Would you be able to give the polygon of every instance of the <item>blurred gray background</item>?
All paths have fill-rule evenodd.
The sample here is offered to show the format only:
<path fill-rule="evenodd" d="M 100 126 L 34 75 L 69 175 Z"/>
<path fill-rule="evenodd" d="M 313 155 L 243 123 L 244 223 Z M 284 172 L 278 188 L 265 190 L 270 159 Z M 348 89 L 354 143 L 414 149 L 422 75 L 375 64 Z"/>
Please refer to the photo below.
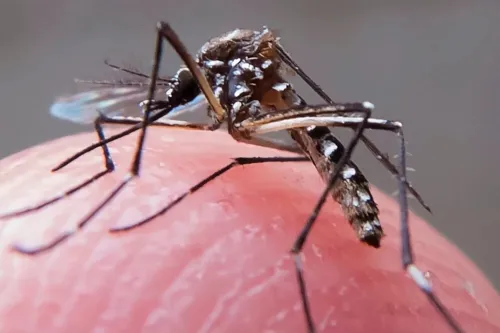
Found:
<path fill-rule="evenodd" d="M 116 75 L 103 64 L 105 57 L 120 65 L 134 66 L 149 74 L 157 20 L 169 21 L 193 53 L 209 38 L 238 27 L 258 29 L 265 25 L 278 30 L 284 44 L 298 63 L 337 101 L 369 100 L 376 105 L 376 116 L 404 121 L 410 154 L 409 165 L 417 170 L 409 178 L 436 212 L 430 217 L 412 201 L 412 206 L 459 246 L 483 269 L 496 286 L 500 288 L 500 268 L 498 264 L 500 224 L 498 216 L 500 180 L 498 173 L 500 158 L 498 151 L 500 112 L 500 2 L 476 0 L 375 1 L 247 0 L 178 1 L 94 0 L 4 0 L 0 6 L 0 156 L 6 156 L 41 142 L 88 129 L 52 118 L 47 112 L 55 96 L 77 91 L 73 79 L 104 79 Z M 396 189 L 396 183 L 365 149 L 357 149 L 356 160 L 375 185 L 390 193 Z M 389 134 L 372 133 L 384 152 L 396 153 L 396 138 Z M 173 74 L 180 61 L 168 47 L 162 69 L 163 74 Z M 293 80 L 297 88 L 309 102 L 320 101 L 305 85 Z"/>

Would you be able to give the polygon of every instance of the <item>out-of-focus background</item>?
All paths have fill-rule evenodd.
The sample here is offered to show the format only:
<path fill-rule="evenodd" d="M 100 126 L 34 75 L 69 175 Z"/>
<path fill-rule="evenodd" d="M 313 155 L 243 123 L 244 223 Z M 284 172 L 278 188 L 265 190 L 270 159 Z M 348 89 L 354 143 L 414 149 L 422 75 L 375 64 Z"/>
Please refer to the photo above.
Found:
<path fill-rule="evenodd" d="M 284 44 L 298 63 L 337 101 L 372 101 L 376 106 L 376 116 L 404 121 L 410 154 L 409 165 L 417 171 L 410 173 L 410 179 L 434 210 L 434 216 L 427 215 L 414 201 L 412 206 L 459 246 L 482 268 L 496 286 L 500 287 L 500 268 L 498 264 L 500 224 L 498 213 L 500 194 L 499 155 L 500 101 L 500 2 L 481 0 L 384 1 L 368 0 L 331 1 L 279 0 L 145 1 L 123 0 L 104 1 L 100 0 L 6 0 L 0 6 L 0 157 L 5 156 L 50 139 L 89 129 L 52 118 L 47 111 L 55 96 L 78 91 L 73 79 L 104 79 L 116 75 L 102 63 L 105 57 L 120 65 L 133 66 L 149 74 L 157 20 L 166 20 L 172 25 L 193 53 L 208 39 L 234 28 L 258 29 L 265 25 L 277 30 Z M 374 184 L 389 193 L 396 189 L 396 183 L 364 148 L 356 152 L 356 161 Z M 377 143 L 391 155 L 397 152 L 396 138 L 389 134 L 373 133 Z M 180 61 L 168 47 L 162 68 L 164 74 L 173 74 Z M 296 87 L 309 102 L 321 101 L 309 89 L 295 79 Z"/>

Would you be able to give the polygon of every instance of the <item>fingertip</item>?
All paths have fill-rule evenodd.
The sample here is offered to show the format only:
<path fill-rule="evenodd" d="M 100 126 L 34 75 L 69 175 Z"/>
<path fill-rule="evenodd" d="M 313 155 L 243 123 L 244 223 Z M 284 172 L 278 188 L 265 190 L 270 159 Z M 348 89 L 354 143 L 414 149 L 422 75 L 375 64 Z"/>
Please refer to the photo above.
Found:
<path fill-rule="evenodd" d="M 201 330 L 222 332 L 245 331 L 306 332 L 306 325 L 300 301 L 294 262 L 289 251 L 323 188 L 323 183 L 311 163 L 269 163 L 236 167 L 187 197 L 165 213 L 133 230 L 120 230 L 162 209 L 195 184 L 237 157 L 291 155 L 235 142 L 226 134 L 151 128 L 148 133 L 140 177 L 134 180 L 80 232 L 46 253 L 28 259 L 10 251 L 0 252 L 0 270 L 4 272 L 0 305 L 0 325 L 7 332 L 20 331 L 81 332 L 104 330 L 124 332 L 192 332 Z M 415 285 L 404 273 L 400 265 L 399 208 L 394 201 L 374 189 L 386 235 L 379 250 L 359 243 L 337 204 L 328 200 L 300 256 L 314 319 L 320 331 L 365 332 L 449 332 L 448 328 Z M 420 269 L 432 271 L 434 289 L 467 332 L 495 332 L 500 327 L 498 294 L 481 273 L 465 256 L 417 216 L 411 214 L 412 236 Z M 82 134 L 43 144 L 2 161 L 0 200 L 3 210 L 18 208 L 58 194 L 104 169 L 100 150 L 93 151 L 55 173 L 48 172 L 52 166 L 96 139 L 93 134 Z M 40 244 L 64 232 L 68 226 L 74 226 L 105 198 L 127 174 L 136 142 L 131 135 L 111 145 L 111 153 L 118 169 L 72 195 L 40 211 L 3 223 L 0 245 L 4 249 L 17 242 Z M 474 298 L 464 287 L 465 280 L 474 285 Z"/>

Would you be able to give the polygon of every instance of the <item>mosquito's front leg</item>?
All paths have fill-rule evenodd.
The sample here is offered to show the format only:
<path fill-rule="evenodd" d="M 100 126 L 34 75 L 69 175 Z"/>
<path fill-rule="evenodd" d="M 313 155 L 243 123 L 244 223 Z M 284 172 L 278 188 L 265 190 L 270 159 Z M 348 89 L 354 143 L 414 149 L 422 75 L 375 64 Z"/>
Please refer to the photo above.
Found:
<path fill-rule="evenodd" d="M 140 134 L 138 139 L 137 146 L 131 166 L 128 175 L 110 193 L 106 198 L 85 217 L 78 224 L 76 229 L 63 234 L 48 243 L 34 247 L 28 247 L 21 245 L 13 245 L 14 249 L 22 253 L 31 255 L 41 253 L 51 249 L 64 241 L 86 226 L 95 215 L 121 192 L 130 181 L 139 175 L 141 164 L 141 160 L 146 134 L 147 126 L 152 122 L 159 119 L 169 112 L 175 103 L 180 104 L 184 100 L 185 86 L 179 86 L 171 91 L 170 108 L 160 112 L 155 112 L 154 117 L 151 116 L 151 108 L 155 93 L 162 52 L 164 38 L 169 40 L 186 64 L 189 69 L 193 74 L 195 81 L 202 89 L 213 110 L 220 112 L 224 111 L 216 99 L 207 81 L 194 61 L 189 55 L 185 47 L 167 23 L 160 22 L 157 27 L 157 35 L 154 56 L 154 61 L 151 76 L 151 80 L 146 99 L 148 103 L 144 103 L 144 114 L 141 122 L 137 124 L 138 128 L 128 130 L 131 132 L 140 128 Z M 55 169 L 57 169 L 67 164 L 77 157 L 73 157 Z M 101 140 L 102 143 L 107 140 Z"/>
<path fill-rule="evenodd" d="M 87 147 L 65 160 L 51 171 L 56 171 L 62 168 L 86 153 L 98 147 L 102 148 L 105 169 L 73 187 L 61 194 L 29 207 L 0 215 L 0 219 L 5 219 L 17 217 L 42 209 L 72 195 L 109 173 L 114 171 L 115 166 L 110 154 L 107 144 L 140 129 L 142 125 L 142 118 L 138 117 L 122 117 L 118 116 L 110 117 L 102 115 L 94 121 L 94 127 L 99 139 L 97 143 Z M 161 119 L 151 124 L 155 126 L 160 126 L 196 130 L 215 130 L 220 125 L 216 124 L 192 124 L 187 122 L 172 120 L 165 120 Z M 135 126 L 110 137 L 106 138 L 101 124 L 131 124 Z"/>
<path fill-rule="evenodd" d="M 113 137 L 105 138 L 103 132 L 101 124 L 106 123 L 121 124 L 119 123 L 128 124 L 134 123 L 137 125 L 130 129 L 138 130 L 142 124 L 142 118 L 129 118 L 123 121 L 118 117 L 103 117 L 95 121 L 96 130 L 98 133 L 103 151 L 106 169 L 90 178 L 84 182 L 74 187 L 62 194 L 31 207 L 25 208 L 15 212 L 11 212 L 0 216 L 0 219 L 4 219 L 23 215 L 38 210 L 55 203 L 62 199 L 67 197 L 114 170 L 114 164 L 112 160 L 106 143 L 115 140 L 119 137 L 122 137 L 123 132 Z M 20 244 L 14 244 L 13 249 L 21 253 L 31 255 L 38 254 L 53 248 L 71 236 L 75 232 L 71 231 L 63 234 L 46 244 L 38 246 L 31 246 Z M 219 125 L 203 124 L 196 124 L 184 123 L 172 120 L 163 120 L 156 126 L 163 126 L 187 129 L 210 130 L 215 130 Z M 101 209 L 125 186 L 126 182 L 122 182 L 103 202 L 83 219 L 78 225 L 78 229 L 83 228 L 97 213 Z"/>

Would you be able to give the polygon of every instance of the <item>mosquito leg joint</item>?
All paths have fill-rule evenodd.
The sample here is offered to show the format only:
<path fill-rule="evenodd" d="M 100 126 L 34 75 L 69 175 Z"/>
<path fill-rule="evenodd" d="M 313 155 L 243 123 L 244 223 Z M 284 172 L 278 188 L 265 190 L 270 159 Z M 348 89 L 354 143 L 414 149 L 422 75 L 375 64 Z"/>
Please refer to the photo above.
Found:
<path fill-rule="evenodd" d="M 427 293 L 431 293 L 432 291 L 432 286 L 430 282 L 425 276 L 423 272 L 415 265 L 411 264 L 406 267 L 406 270 L 409 276 L 410 276 L 420 289 Z"/>

